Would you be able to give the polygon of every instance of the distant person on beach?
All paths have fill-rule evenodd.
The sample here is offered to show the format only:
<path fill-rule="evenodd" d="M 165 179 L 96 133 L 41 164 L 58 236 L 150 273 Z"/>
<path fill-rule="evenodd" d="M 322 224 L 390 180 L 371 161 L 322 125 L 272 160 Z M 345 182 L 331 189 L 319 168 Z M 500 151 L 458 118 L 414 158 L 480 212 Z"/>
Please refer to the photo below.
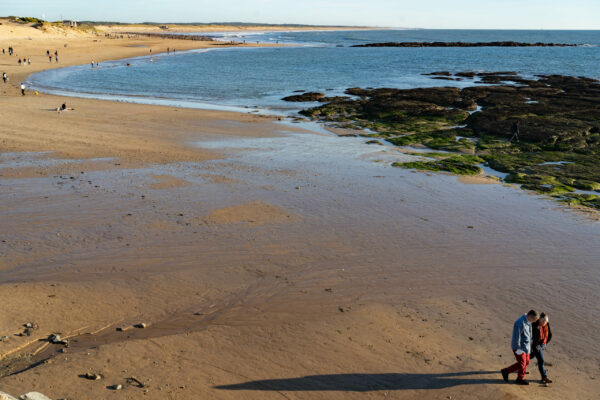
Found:
<path fill-rule="evenodd" d="M 94 68 L 95 64 L 94 60 L 92 60 L 91 63 L 91 67 Z"/>
<path fill-rule="evenodd" d="M 6 85 L 8 78 L 8 77 L 6 73 L 7 72 L 3 72 L 2 79 L 3 77 L 3 81 Z"/>
<path fill-rule="evenodd" d="M 22 64 L 22 62 L 20 58 L 18 60 L 18 65 L 21 66 Z"/>
<path fill-rule="evenodd" d="M 48 50 L 47 49 L 46 54 L 49 58 L 50 54 L 50 51 Z"/>
<path fill-rule="evenodd" d="M 27 61 L 29 66 L 30 64 L 31 66 L 31 60 L 29 57 Z"/>
<path fill-rule="evenodd" d="M 5 50 L 3 47 L 2 52 L 2 54 L 5 55 Z"/>
<path fill-rule="evenodd" d="M 51 54 L 47 57 L 49 57 L 49 61 L 51 64 L 52 60 L 52 54 Z"/>
<path fill-rule="evenodd" d="M 530 383 L 524 379 L 527 372 L 527 368 L 529 364 L 532 344 L 532 323 L 536 322 L 539 317 L 537 311 L 532 310 L 518 318 L 514 324 L 511 343 L 511 347 L 517 362 L 510 366 L 501 370 L 501 373 L 504 381 L 508 382 L 509 374 L 514 372 L 518 372 L 518 377 L 515 382 L 520 385 L 527 385 Z"/>
<path fill-rule="evenodd" d="M 532 324 L 532 351 L 531 355 L 536 358 L 539 370 L 542 378 L 542 382 L 548 384 L 553 382 L 547 376 L 547 372 L 544 367 L 545 363 L 544 351 L 548 343 L 551 341 L 552 333 L 550 328 L 548 315 L 541 313 L 538 321 Z"/>
<path fill-rule="evenodd" d="M 26 88 L 24 83 L 21 83 L 20 87 L 21 89 L 22 96 L 25 96 L 25 90 Z"/>
<path fill-rule="evenodd" d="M 520 120 L 516 120 L 511 126 L 511 132 L 512 136 L 510 140 L 511 143 L 514 139 L 515 140 L 519 143 L 520 125 Z"/>

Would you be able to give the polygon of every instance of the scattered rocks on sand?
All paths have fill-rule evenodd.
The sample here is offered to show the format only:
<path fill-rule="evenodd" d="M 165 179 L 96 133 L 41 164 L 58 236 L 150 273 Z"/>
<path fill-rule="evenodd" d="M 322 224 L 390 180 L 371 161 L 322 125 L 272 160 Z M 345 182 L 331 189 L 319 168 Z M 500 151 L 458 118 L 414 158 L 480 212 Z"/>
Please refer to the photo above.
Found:
<path fill-rule="evenodd" d="M 9 337 L 7 336 L 0 336 L 0 342 L 4 342 L 8 341 Z"/>
<path fill-rule="evenodd" d="M 307 92 L 309 93 L 305 93 L 298 95 L 294 95 L 286 97 L 282 99 L 283 101 L 292 102 L 315 102 L 325 97 L 325 93 L 313 92 Z"/>
<path fill-rule="evenodd" d="M 38 325 L 37 324 L 32 322 L 30 322 L 23 324 L 24 330 L 24 331 L 16 335 L 19 336 L 30 336 L 33 331 L 38 328 Z"/>

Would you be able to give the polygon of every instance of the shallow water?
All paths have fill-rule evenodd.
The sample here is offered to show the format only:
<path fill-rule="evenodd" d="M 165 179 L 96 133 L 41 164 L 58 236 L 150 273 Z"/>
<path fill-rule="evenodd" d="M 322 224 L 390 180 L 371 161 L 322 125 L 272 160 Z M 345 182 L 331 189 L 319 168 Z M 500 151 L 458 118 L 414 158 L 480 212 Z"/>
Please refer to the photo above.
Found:
<path fill-rule="evenodd" d="M 280 100 L 296 90 L 321 91 L 331 95 L 341 95 L 347 87 L 386 87 L 405 88 L 425 86 L 472 85 L 474 81 L 469 78 L 459 82 L 434 80 L 421 74 L 443 70 L 454 72 L 469 70 L 476 71 L 514 70 L 526 76 L 537 74 L 556 74 L 581 75 L 600 78 L 597 66 L 600 61 L 600 33 L 591 31 L 497 31 L 388 30 L 380 31 L 251 33 L 235 39 L 290 43 L 295 46 L 274 48 L 231 48 L 189 51 L 172 54 L 155 54 L 123 61 L 105 62 L 95 69 L 85 65 L 45 71 L 33 75 L 27 79 L 31 86 L 40 90 L 62 94 L 80 95 L 199 108 L 232 107 L 236 110 L 248 111 L 245 107 L 282 113 L 295 111 L 319 103 L 287 103 Z M 419 41 L 471 41 L 515 40 L 528 42 L 543 41 L 588 44 L 580 47 L 546 48 L 354 48 L 336 46 L 388 41 Z"/>

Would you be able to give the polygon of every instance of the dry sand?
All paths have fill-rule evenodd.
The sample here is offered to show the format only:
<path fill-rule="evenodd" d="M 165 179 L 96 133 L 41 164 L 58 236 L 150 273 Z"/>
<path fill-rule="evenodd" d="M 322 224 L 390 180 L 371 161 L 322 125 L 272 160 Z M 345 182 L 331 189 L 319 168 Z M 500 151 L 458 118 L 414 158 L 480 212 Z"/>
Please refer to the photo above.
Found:
<path fill-rule="evenodd" d="M 325 169 L 307 163 L 297 170 L 270 154 L 261 163 L 190 145 L 216 136 L 233 141 L 246 137 L 277 138 L 283 128 L 270 118 L 239 114 L 67 98 L 76 111 L 60 114 L 49 110 L 66 100 L 55 96 L 20 96 L 14 84 L 33 71 L 48 67 L 44 49 L 59 48 L 62 65 L 146 54 L 133 44 L 150 44 L 155 48 L 198 46 L 195 42 L 140 39 L 95 41 L 91 36 L 58 37 L 0 24 L 0 37 L 34 60 L 32 67 L 17 67 L 7 55 L 0 60 L 12 79 L 0 96 L 0 163 L 0 336 L 9 336 L 0 346 L 0 390 L 16 395 L 35 390 L 54 398 L 80 399 L 364 399 L 597 399 L 600 392 L 599 293 L 600 244 L 596 225 L 545 200 L 498 185 L 463 185 L 448 177 L 429 177 L 395 169 L 382 169 L 374 180 L 369 168 L 335 165 L 335 156 Z M 529 388 L 503 384 L 497 371 L 512 362 L 509 340 L 513 320 L 532 306 L 549 312 L 555 337 L 547 353 L 554 385 L 542 387 L 534 364 Z M 66 351 L 42 341 L 53 332 L 71 339 Z M 28 321 L 36 324 L 30 336 L 16 336 Z M 86 371 L 103 375 L 99 382 L 80 378 Z M 123 391 L 111 392 L 106 386 L 123 384 Z M 144 322 L 148 327 L 115 330 Z M 143 383 L 143 387 L 126 379 L 133 376 Z"/>

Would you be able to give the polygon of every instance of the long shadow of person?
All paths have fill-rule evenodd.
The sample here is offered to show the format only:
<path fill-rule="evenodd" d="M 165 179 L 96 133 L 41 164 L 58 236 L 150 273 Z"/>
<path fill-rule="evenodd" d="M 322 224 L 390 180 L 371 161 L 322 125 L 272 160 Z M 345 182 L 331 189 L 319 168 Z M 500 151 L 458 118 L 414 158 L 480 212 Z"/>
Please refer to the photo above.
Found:
<path fill-rule="evenodd" d="M 414 374 L 392 373 L 370 374 L 344 374 L 316 375 L 285 379 L 275 379 L 251 381 L 243 383 L 215 386 L 216 389 L 227 390 L 287 391 L 341 391 L 362 392 L 391 390 L 440 389 L 463 385 L 504 383 L 502 379 L 482 378 L 471 378 L 475 376 L 494 374 L 499 375 L 498 371 L 472 371 L 468 372 L 437 374 Z"/>

